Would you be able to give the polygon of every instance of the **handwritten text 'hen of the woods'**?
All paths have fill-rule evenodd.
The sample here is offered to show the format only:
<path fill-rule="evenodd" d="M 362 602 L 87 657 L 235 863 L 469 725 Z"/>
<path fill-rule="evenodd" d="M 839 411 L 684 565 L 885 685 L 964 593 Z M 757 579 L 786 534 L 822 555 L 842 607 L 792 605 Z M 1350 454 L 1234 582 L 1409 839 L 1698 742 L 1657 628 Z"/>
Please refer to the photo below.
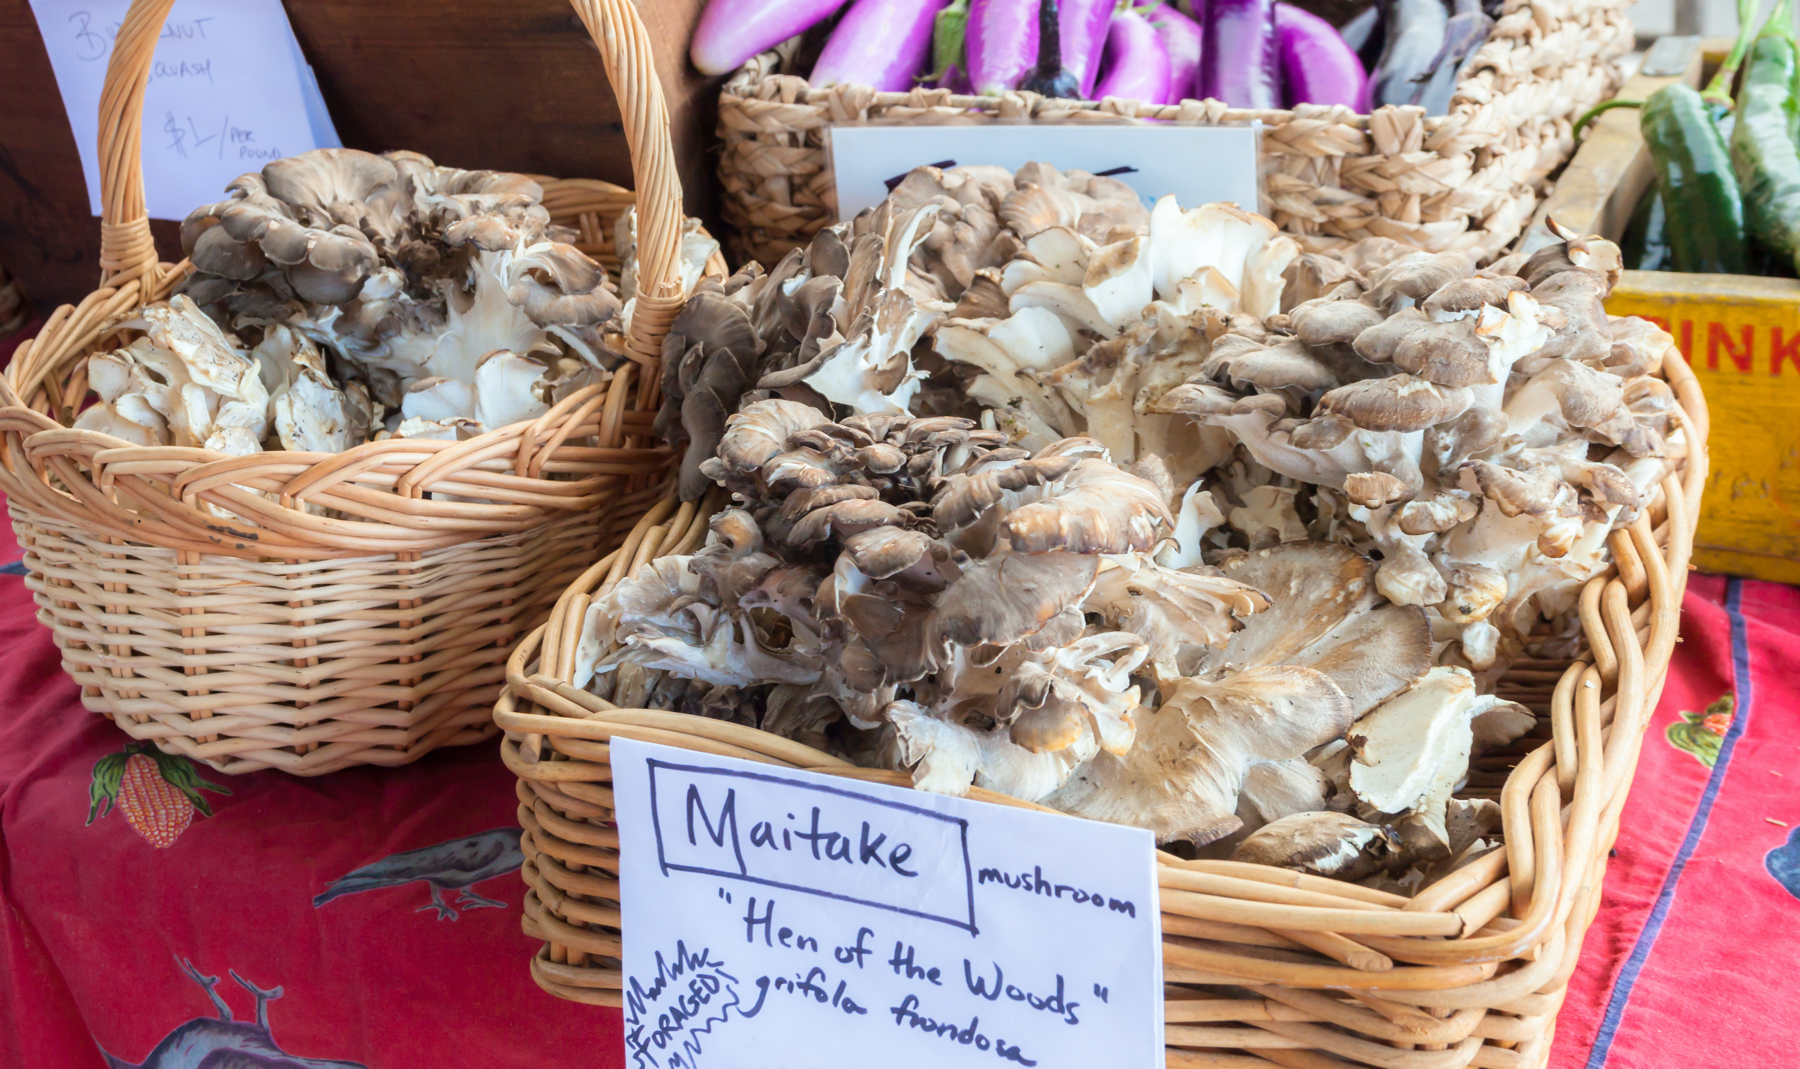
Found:
<path fill-rule="evenodd" d="M 1004 950 L 984 953 L 976 906 L 1020 908 L 1026 903 L 1066 911 L 1071 922 L 1092 911 L 1135 919 L 1146 904 L 1073 881 L 1063 882 L 1042 863 L 1023 868 L 986 867 L 970 859 L 968 822 L 939 812 L 793 779 L 651 760 L 650 795 L 660 873 L 703 878 L 717 884 L 712 904 L 730 914 L 730 936 L 721 942 L 718 916 L 654 954 L 654 970 L 628 976 L 625 994 L 626 1041 L 634 1066 L 698 1067 L 710 1042 L 731 1043 L 717 1031 L 734 1019 L 753 1020 L 786 1001 L 816 1012 L 877 1023 L 958 1051 L 1022 1066 L 1035 1066 L 1058 1045 L 1057 1029 L 1080 1027 L 1091 1006 L 1108 1004 L 1110 989 L 1053 969 L 1036 972 L 1009 968 Z M 1005 1035 L 994 1023 L 999 1006 L 1029 1008 L 1032 1026 Z M 857 908 L 823 908 L 820 899 Z"/>

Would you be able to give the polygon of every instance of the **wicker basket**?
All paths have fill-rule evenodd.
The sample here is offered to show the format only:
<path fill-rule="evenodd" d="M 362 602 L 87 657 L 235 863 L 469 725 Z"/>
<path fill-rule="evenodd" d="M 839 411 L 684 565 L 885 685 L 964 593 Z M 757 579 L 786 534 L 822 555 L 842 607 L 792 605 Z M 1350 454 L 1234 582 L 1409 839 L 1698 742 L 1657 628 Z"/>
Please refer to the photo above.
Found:
<path fill-rule="evenodd" d="M 1514 747 L 1478 758 L 1462 796 L 1496 798 L 1503 808 L 1505 845 L 1408 899 L 1356 885 L 1256 865 L 1159 857 L 1169 1066 L 1427 1069 L 1542 1067 L 1558 1010 L 1592 916 L 1643 735 L 1662 687 L 1676 636 L 1696 513 L 1706 474 L 1707 411 L 1697 381 L 1679 357 L 1670 355 L 1663 369 L 1679 400 L 1691 449 L 1684 471 L 1665 480 L 1635 525 L 1611 535 L 1614 567 L 1585 586 L 1579 603 L 1586 648 L 1577 661 L 1519 661 L 1503 677 L 1499 692 L 1538 711 L 1540 726 Z M 494 719 L 505 731 L 502 756 L 518 777 L 526 882 L 524 930 L 546 943 L 530 964 L 536 982 L 560 998 L 608 1006 L 621 1005 L 618 865 L 607 742 L 614 735 L 909 787 L 907 775 L 849 768 L 840 760 L 741 725 L 670 712 L 619 708 L 570 684 L 580 628 L 591 599 L 655 556 L 693 552 L 719 499 L 695 505 L 665 500 L 644 517 L 621 548 L 584 573 L 512 656 Z M 1025 804 L 977 790 L 972 796 L 1004 804 Z"/>
<path fill-rule="evenodd" d="M 835 187 L 823 131 L 832 123 L 946 124 L 1158 120 L 1186 124 L 1263 122 L 1263 212 L 1314 252 L 1346 240 L 1385 235 L 1435 251 L 1472 248 L 1493 256 L 1528 224 L 1549 176 L 1571 154 L 1570 126 L 1585 108 L 1611 96 L 1623 81 L 1618 61 L 1634 47 L 1633 29 L 1622 10 L 1631 0 L 1506 0 L 1501 18 L 1458 88 L 1449 115 L 1426 118 L 1419 107 L 1387 107 L 1365 116 L 1342 106 L 1301 105 L 1292 110 L 1239 110 L 1212 99 L 1161 106 L 1114 98 L 1099 103 L 1047 99 L 1027 92 L 980 98 L 931 89 L 887 93 L 852 85 L 818 89 L 785 72 L 798 41 L 755 57 L 725 84 L 720 101 L 719 129 L 724 145 L 719 165 L 724 217 L 734 228 L 733 252 L 771 264 L 836 219 Z"/>
<path fill-rule="evenodd" d="M 586 563 L 616 542 L 661 495 L 671 457 L 652 432 L 661 338 L 682 303 L 677 275 L 682 206 L 665 112 L 644 29 L 629 0 L 575 0 L 622 103 L 640 197 L 601 181 L 545 181 L 545 202 L 556 222 L 578 229 L 583 250 L 609 261 L 612 222 L 637 199 L 641 280 L 626 362 L 606 381 L 569 396 L 542 417 L 457 443 L 389 439 L 335 455 L 275 451 L 234 458 L 192 448 L 144 448 L 69 427 L 86 394 L 85 357 L 118 334 L 107 326 L 120 314 L 168 296 L 191 268 L 157 262 L 144 207 L 139 145 L 144 88 L 156 38 L 173 0 L 136 0 L 120 29 L 102 100 L 102 287 L 75 306 L 62 306 L 15 356 L 0 388 L 0 476 L 37 604 L 89 709 L 108 716 L 131 735 L 235 774 L 269 767 L 311 776 L 358 764 L 403 765 L 436 747 L 477 742 L 494 734 L 490 713 L 507 653 Z M 209 504 L 251 521 L 226 523 Z"/>

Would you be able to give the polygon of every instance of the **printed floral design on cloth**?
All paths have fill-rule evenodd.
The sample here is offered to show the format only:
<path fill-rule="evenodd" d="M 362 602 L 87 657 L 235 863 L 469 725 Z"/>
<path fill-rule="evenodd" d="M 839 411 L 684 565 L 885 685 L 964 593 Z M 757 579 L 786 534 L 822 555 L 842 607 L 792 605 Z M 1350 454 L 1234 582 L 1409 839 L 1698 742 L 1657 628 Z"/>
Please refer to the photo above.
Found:
<path fill-rule="evenodd" d="M 122 752 L 107 755 L 95 763 L 90 791 L 90 808 L 86 825 L 110 813 L 116 802 L 127 823 L 155 848 L 170 847 L 190 825 L 195 812 L 211 817 L 212 809 L 200 791 L 231 795 L 230 788 L 200 778 L 193 764 L 184 756 L 165 754 L 146 741 L 128 745 Z"/>
<path fill-rule="evenodd" d="M 1675 748 L 1691 754 L 1707 768 L 1712 768 L 1717 760 L 1724 737 L 1729 730 L 1734 709 L 1734 695 L 1727 693 L 1709 705 L 1703 712 L 1680 711 L 1681 720 L 1666 728 L 1666 739 Z"/>
<path fill-rule="evenodd" d="M 177 959 L 186 975 L 205 990 L 218 1014 L 216 1018 L 199 1017 L 189 1020 L 169 1032 L 140 1063 L 126 1062 L 102 1049 L 108 1069 L 294 1069 L 368 1069 L 362 1062 L 306 1058 L 288 1054 L 274 1041 L 269 1024 L 268 1003 L 283 996 L 283 987 L 261 990 L 231 969 L 227 970 L 232 979 L 255 997 L 255 1024 L 237 1021 L 227 1003 L 215 989 L 221 977 L 203 976 L 188 959 Z"/>
<path fill-rule="evenodd" d="M 422 881 L 429 885 L 431 901 L 414 912 L 436 909 L 438 920 L 458 920 L 457 909 L 506 908 L 506 903 L 481 896 L 472 889 L 475 884 L 518 870 L 524 861 L 520 845 L 522 830 L 517 827 L 504 827 L 388 856 L 354 870 L 330 883 L 324 892 L 312 899 L 316 909 L 341 896 Z M 441 892 L 451 890 L 461 892 L 453 905 L 445 902 Z"/>

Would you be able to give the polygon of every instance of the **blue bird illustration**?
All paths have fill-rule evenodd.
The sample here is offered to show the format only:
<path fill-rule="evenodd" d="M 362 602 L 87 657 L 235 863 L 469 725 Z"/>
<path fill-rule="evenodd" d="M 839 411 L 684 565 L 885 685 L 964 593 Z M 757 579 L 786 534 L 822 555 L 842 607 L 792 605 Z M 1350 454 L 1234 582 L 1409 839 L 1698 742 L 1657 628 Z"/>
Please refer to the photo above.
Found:
<path fill-rule="evenodd" d="M 1789 834 L 1785 843 L 1769 851 L 1765 856 L 1765 869 L 1793 897 L 1800 900 L 1800 828 L 1795 828 Z"/>
<path fill-rule="evenodd" d="M 438 920 L 458 920 L 456 909 L 504 908 L 506 903 L 481 896 L 471 889 L 475 884 L 519 869 L 524 859 L 520 847 L 521 828 L 504 827 L 409 851 L 393 854 L 361 867 L 331 882 L 313 901 L 315 909 L 340 896 L 423 881 L 430 887 L 431 902 L 415 911 L 436 910 Z M 443 891 L 460 891 L 454 906 L 443 899 Z"/>
<path fill-rule="evenodd" d="M 129 1063 L 101 1049 L 109 1069 L 367 1069 L 361 1062 L 307 1058 L 286 1054 L 273 1039 L 268 1018 L 268 1002 L 283 996 L 283 987 L 263 991 L 228 968 L 231 978 L 256 997 L 255 1024 L 235 1020 L 231 1010 L 215 989 L 221 979 L 217 976 L 204 976 L 188 959 L 175 959 L 189 978 L 204 988 L 218 1013 L 218 1018 L 196 1018 L 183 1023 L 167 1034 L 141 1063 Z"/>

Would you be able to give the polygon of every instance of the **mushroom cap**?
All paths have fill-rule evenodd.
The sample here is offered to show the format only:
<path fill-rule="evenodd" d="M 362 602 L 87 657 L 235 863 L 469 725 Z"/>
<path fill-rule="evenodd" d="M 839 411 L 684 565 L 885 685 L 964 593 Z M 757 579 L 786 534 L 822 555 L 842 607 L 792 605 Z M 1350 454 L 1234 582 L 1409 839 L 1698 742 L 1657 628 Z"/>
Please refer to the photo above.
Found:
<path fill-rule="evenodd" d="M 616 316 L 622 308 L 619 298 L 604 288 L 605 272 L 600 266 L 573 246 L 554 242 L 543 242 L 530 246 L 515 257 L 511 265 L 512 279 L 507 299 L 524 310 L 528 318 L 539 327 L 597 327 Z"/>
<path fill-rule="evenodd" d="M 1411 813 L 1421 818 L 1440 842 L 1448 842 L 1442 823 L 1451 791 L 1467 772 L 1473 740 L 1472 717 L 1492 707 L 1498 700 L 1478 694 L 1472 674 L 1459 667 L 1435 667 L 1410 690 L 1388 700 L 1355 723 L 1347 737 L 1354 755 L 1350 768 L 1350 786 L 1360 801 L 1379 813 Z"/>
<path fill-rule="evenodd" d="M 1272 607 L 1247 618 L 1226 644 L 1218 661 L 1225 665 L 1286 664 L 1316 669 L 1333 679 L 1357 716 L 1424 676 L 1431 663 L 1431 630 L 1422 609 L 1384 604 L 1375 589 L 1376 562 L 1349 547 L 1336 543 L 1292 542 L 1230 558 L 1220 563 L 1222 574 L 1263 592 Z"/>
<path fill-rule="evenodd" d="M 1489 348 L 1477 333 L 1477 321 L 1469 317 L 1442 322 L 1431 321 L 1415 309 L 1407 309 L 1408 314 L 1397 315 L 1359 335 L 1353 345 L 1354 351 L 1365 360 L 1378 363 L 1391 363 L 1420 378 L 1446 387 L 1462 387 L 1497 382 L 1498 377 L 1490 359 Z"/>
<path fill-rule="evenodd" d="M 1485 304 L 1505 309 L 1508 295 L 1512 291 L 1529 289 L 1525 280 L 1516 276 L 1496 276 L 1492 277 L 1468 277 L 1455 280 L 1439 288 L 1423 301 L 1422 308 L 1429 318 L 1440 321 L 1478 313 Z"/>
<path fill-rule="evenodd" d="M 1248 811 L 1263 825 L 1294 814 L 1324 810 L 1335 787 L 1326 773 L 1304 759 L 1296 759 L 1251 764 L 1246 774 L 1240 800 L 1240 818 Z"/>
<path fill-rule="evenodd" d="M 789 437 L 796 433 L 829 424 L 829 417 L 812 406 L 779 399 L 755 401 L 728 418 L 726 432 L 719 444 L 718 457 L 734 471 L 756 470 L 786 450 Z"/>
<path fill-rule="evenodd" d="M 1295 813 L 1270 822 L 1239 843 L 1231 857 L 1231 861 L 1274 866 L 1318 875 L 1348 880 L 1359 879 L 1385 866 L 1387 852 L 1397 844 L 1388 828 L 1365 822 L 1347 814 L 1325 811 Z"/>
<path fill-rule="evenodd" d="M 1201 368 L 1201 375 L 1214 379 L 1224 379 L 1239 389 L 1279 390 L 1290 387 L 1308 392 L 1330 390 L 1340 385 L 1339 379 L 1298 340 L 1291 338 L 1266 346 L 1228 336 L 1216 345 Z"/>
<path fill-rule="evenodd" d="M 1061 552 L 1029 554 L 1007 553 L 976 559 L 963 568 L 961 577 L 940 596 L 932 613 L 934 634 L 959 646 L 1010 645 L 1042 630 L 1049 622 L 1069 608 L 1079 605 L 1094 583 L 1100 560 L 1095 556 Z"/>
<path fill-rule="evenodd" d="M 1379 307 L 1391 307 L 1399 300 L 1422 301 L 1444 286 L 1473 272 L 1474 264 L 1469 252 L 1448 251 L 1439 253 L 1414 253 L 1367 272 L 1369 282 L 1368 293 L 1370 301 Z"/>
<path fill-rule="evenodd" d="M 1571 490 L 1557 472 L 1545 467 L 1538 467 L 1523 471 L 1492 462 L 1478 460 L 1469 462 L 1460 469 L 1472 474 L 1483 496 L 1494 503 L 1506 517 L 1514 517 L 1524 514 L 1536 517 L 1548 517 L 1567 512 L 1572 492 L 1565 495 L 1565 490 Z"/>
<path fill-rule="evenodd" d="M 1284 287 L 1282 295 L 1282 312 L 1288 312 L 1305 303 L 1321 297 L 1346 281 L 1355 281 L 1360 292 L 1362 280 L 1361 275 L 1339 259 L 1319 253 L 1302 253 L 1293 259 L 1283 271 Z"/>
<path fill-rule="evenodd" d="M 914 566 L 931 553 L 937 544 L 926 533 L 895 526 L 882 526 L 852 534 L 843 540 L 843 553 L 849 555 L 858 570 L 876 580 L 886 579 Z"/>
<path fill-rule="evenodd" d="M 1668 332 L 1648 321 L 1636 316 L 1609 317 L 1612 348 L 1605 361 L 1605 370 L 1628 380 L 1655 375 L 1660 368 L 1665 357 L 1675 349 L 1674 339 Z"/>
<path fill-rule="evenodd" d="M 951 531 L 974 524 L 989 509 L 1005 500 L 1008 494 L 1048 483 L 1066 476 L 1079 462 L 1078 458 L 1069 456 L 1049 456 L 1004 463 L 980 464 L 968 473 L 958 473 L 948 476 L 933 502 L 932 515 L 940 530 Z"/>
<path fill-rule="evenodd" d="M 1408 484 L 1393 475 L 1383 472 L 1352 472 L 1346 478 L 1345 492 L 1353 503 L 1369 509 L 1374 509 L 1407 498 L 1412 492 Z"/>
<path fill-rule="evenodd" d="M 1243 825 L 1235 811 L 1245 775 L 1255 762 L 1290 760 L 1343 733 L 1352 719 L 1348 700 L 1328 677 L 1311 669 L 1287 665 L 1259 665 L 1216 680 L 1188 676 L 1163 689 L 1163 703 L 1155 711 L 1138 715 L 1135 744 L 1123 755 L 1099 752 L 1043 803 L 1082 817 L 1147 828 L 1161 841 L 1188 839 L 1200 846 L 1236 832 Z"/>
<path fill-rule="evenodd" d="M 1357 381 L 1331 391 L 1320 400 L 1318 411 L 1341 414 L 1363 430 L 1409 432 L 1422 430 L 1455 418 L 1467 410 L 1473 402 L 1473 395 L 1467 388 L 1442 387 L 1406 373 L 1379 379 Z"/>
<path fill-rule="evenodd" d="M 1397 512 L 1399 526 L 1402 532 L 1408 535 L 1440 534 L 1474 518 L 1479 509 L 1467 495 L 1447 493 L 1438 494 L 1428 499 L 1408 501 Z"/>
<path fill-rule="evenodd" d="M 1175 522 L 1166 502 L 1152 484 L 1105 461 L 1082 458 L 1063 477 L 1048 485 L 1046 495 L 1003 516 L 999 528 L 1016 553 L 1037 554 L 1061 548 L 1077 554 L 1118 553 L 1147 550 Z"/>
<path fill-rule="evenodd" d="M 237 281 L 245 281 L 257 278 L 267 266 L 268 260 L 258 245 L 236 241 L 222 226 L 215 225 L 205 229 L 189 247 L 188 254 L 199 271 Z"/>
<path fill-rule="evenodd" d="M 1352 344 L 1365 332 L 1383 323 L 1386 318 L 1378 308 L 1359 300 L 1322 298 L 1296 306 L 1290 313 L 1290 325 L 1298 339 L 1310 348 Z"/>

